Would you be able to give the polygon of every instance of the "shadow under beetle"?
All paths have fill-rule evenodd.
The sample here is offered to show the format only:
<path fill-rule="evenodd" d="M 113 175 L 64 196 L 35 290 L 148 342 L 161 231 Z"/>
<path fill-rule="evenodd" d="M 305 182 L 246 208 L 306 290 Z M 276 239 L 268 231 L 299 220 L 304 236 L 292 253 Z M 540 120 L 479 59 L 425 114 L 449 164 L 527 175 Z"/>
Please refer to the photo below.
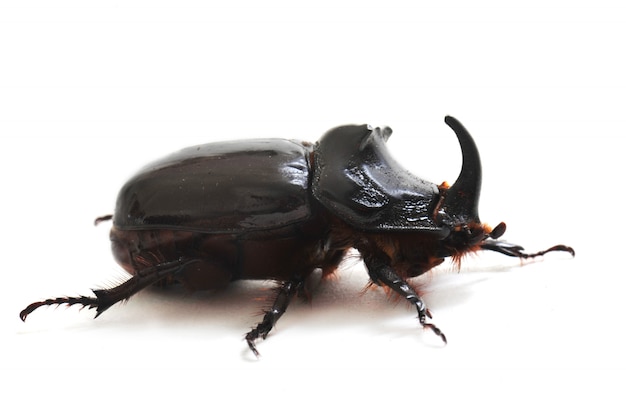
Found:
<path fill-rule="evenodd" d="M 372 283 L 390 288 L 416 307 L 420 324 L 446 341 L 443 331 L 427 320 L 432 317 L 419 294 L 406 280 L 420 275 L 443 262 L 447 256 L 457 260 L 469 252 L 488 250 L 519 258 L 532 258 L 553 251 L 575 252 L 569 246 L 557 245 L 536 253 L 526 254 L 521 246 L 497 240 L 506 230 L 503 222 L 492 229 L 479 221 L 478 206 L 481 183 L 481 162 L 475 142 L 458 120 L 448 116 L 445 121 L 457 135 L 463 154 L 461 173 L 451 187 L 444 183 L 439 186 L 416 177 L 399 165 L 389 154 L 385 144 L 392 132 L 390 128 L 372 128 L 367 125 L 340 126 L 327 132 L 316 144 L 278 139 L 219 142 L 187 148 L 146 166 L 123 186 L 118 197 L 114 215 L 97 218 L 96 222 L 113 219 L 110 236 L 114 258 L 132 277 L 114 288 L 93 290 L 95 297 L 82 296 L 53 298 L 31 304 L 20 313 L 21 320 L 43 305 L 76 304 L 97 310 L 96 317 L 116 303 L 126 299 L 151 284 L 180 282 L 191 290 L 218 289 L 238 279 L 272 279 L 280 282 L 276 298 L 259 324 L 246 334 L 245 338 L 251 350 L 258 356 L 255 340 L 266 337 L 295 295 L 303 292 L 307 279 L 319 268 L 324 277 L 334 272 L 349 248 L 356 248 L 362 257 Z"/>

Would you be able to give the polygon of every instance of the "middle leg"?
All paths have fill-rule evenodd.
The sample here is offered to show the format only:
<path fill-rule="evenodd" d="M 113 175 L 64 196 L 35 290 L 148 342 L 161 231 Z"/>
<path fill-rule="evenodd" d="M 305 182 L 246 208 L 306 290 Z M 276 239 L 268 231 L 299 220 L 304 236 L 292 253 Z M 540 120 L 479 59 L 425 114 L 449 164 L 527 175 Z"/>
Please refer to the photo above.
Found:
<path fill-rule="evenodd" d="M 301 279 L 293 279 L 295 280 L 283 282 L 278 289 L 278 293 L 271 308 L 265 311 L 262 321 L 254 328 L 246 334 L 245 338 L 251 351 L 258 357 L 259 353 L 256 347 L 255 340 L 259 338 L 265 339 L 278 320 L 284 313 L 293 297 L 303 288 L 305 280 Z"/>

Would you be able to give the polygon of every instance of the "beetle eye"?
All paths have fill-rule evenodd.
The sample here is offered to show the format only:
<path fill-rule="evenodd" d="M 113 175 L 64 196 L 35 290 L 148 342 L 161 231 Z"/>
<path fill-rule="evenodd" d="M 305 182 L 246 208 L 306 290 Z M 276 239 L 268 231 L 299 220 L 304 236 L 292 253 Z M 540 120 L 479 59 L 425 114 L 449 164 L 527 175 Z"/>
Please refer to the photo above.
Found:
<path fill-rule="evenodd" d="M 465 224 L 456 227 L 454 232 L 450 235 L 451 239 L 448 241 L 456 247 L 461 246 L 463 247 L 476 245 L 482 241 L 485 237 L 485 232 L 483 226 L 480 224 L 473 224 L 471 225 Z"/>
<path fill-rule="evenodd" d="M 469 245 L 474 245 L 478 243 L 483 240 L 485 235 L 484 231 L 481 227 L 477 227 L 472 229 L 468 229 L 468 234 L 467 241 Z"/>

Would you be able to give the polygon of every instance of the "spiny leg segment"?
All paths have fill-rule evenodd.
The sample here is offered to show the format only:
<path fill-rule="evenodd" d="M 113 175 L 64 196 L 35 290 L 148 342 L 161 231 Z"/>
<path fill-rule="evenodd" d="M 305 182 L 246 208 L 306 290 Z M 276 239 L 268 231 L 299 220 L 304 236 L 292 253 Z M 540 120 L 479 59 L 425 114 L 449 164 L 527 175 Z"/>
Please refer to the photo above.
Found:
<path fill-rule="evenodd" d="M 374 259 L 372 260 L 366 260 L 366 265 L 368 269 L 370 277 L 375 284 L 384 284 L 398 294 L 402 296 L 416 307 L 418 314 L 418 318 L 422 326 L 429 329 L 443 340 L 444 343 L 448 343 L 446 337 L 442 331 L 435 325 L 431 323 L 427 323 L 426 319 L 432 317 L 424 302 L 418 294 L 388 265 L 383 262 Z"/>
<path fill-rule="evenodd" d="M 488 239 L 481 243 L 481 248 L 485 250 L 491 250 L 508 256 L 521 258 L 522 259 L 530 259 L 544 255 L 550 252 L 567 252 L 574 256 L 575 256 L 575 252 L 573 248 L 562 244 L 556 245 L 544 250 L 533 253 L 525 253 L 522 246 L 504 241 Z"/>
<path fill-rule="evenodd" d="M 278 320 L 284 313 L 293 297 L 304 287 L 304 280 L 293 280 L 282 283 L 278 290 L 278 292 L 271 308 L 266 311 L 262 320 L 256 327 L 246 334 L 245 339 L 249 347 L 257 357 L 260 355 L 256 347 L 255 340 L 259 338 L 265 339 Z"/>
<path fill-rule="evenodd" d="M 97 312 L 96 317 L 97 317 L 117 302 L 127 299 L 141 290 L 167 276 L 176 272 L 187 265 L 196 261 L 179 259 L 175 261 L 165 262 L 149 268 L 140 271 L 129 279 L 118 286 L 108 289 L 101 289 L 93 290 L 95 297 L 82 296 L 70 297 L 62 297 L 52 298 L 33 303 L 20 312 L 21 321 L 25 321 L 29 314 L 40 307 L 44 306 L 68 304 L 68 306 L 77 305 L 81 305 L 90 309 L 96 308 Z"/>

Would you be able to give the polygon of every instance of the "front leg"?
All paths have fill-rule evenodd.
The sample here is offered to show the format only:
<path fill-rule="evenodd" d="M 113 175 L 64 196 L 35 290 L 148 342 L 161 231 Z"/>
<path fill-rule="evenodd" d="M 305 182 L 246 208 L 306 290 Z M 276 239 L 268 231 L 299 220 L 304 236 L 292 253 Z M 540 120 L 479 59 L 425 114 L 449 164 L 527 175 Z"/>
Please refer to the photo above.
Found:
<path fill-rule="evenodd" d="M 529 259 L 544 255 L 547 253 L 560 251 L 569 253 L 573 256 L 575 256 L 575 252 L 573 248 L 565 245 L 556 245 L 544 250 L 529 254 L 524 252 L 524 248 L 522 246 L 503 241 L 492 239 L 488 239 L 480 243 L 481 249 L 494 251 L 508 256 L 521 258 L 522 259 Z"/>
<path fill-rule="evenodd" d="M 378 259 L 373 259 L 365 261 L 371 280 L 376 284 L 381 285 L 385 285 L 414 305 L 417 310 L 419 320 L 423 327 L 432 330 L 436 335 L 440 336 L 444 343 L 447 343 L 447 339 L 443 333 L 438 327 L 431 323 L 427 323 L 426 319 L 432 317 L 424 302 L 418 294 L 386 263 Z"/>

